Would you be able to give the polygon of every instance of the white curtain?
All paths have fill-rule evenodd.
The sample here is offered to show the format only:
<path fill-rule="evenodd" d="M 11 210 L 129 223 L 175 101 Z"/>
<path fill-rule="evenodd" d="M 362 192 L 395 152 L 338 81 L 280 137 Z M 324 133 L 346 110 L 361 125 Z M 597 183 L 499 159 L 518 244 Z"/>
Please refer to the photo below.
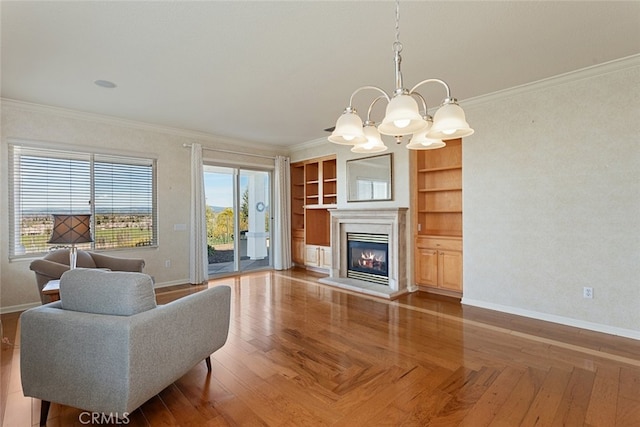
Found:
<path fill-rule="evenodd" d="M 190 237 L 190 253 L 189 280 L 191 284 L 202 284 L 208 280 L 207 234 L 205 212 L 205 199 L 203 170 L 202 149 L 201 144 L 193 143 L 191 146 L 191 188 Z"/>
<path fill-rule="evenodd" d="M 273 251 L 273 265 L 276 270 L 282 270 L 291 268 L 293 266 L 291 256 L 290 209 L 290 161 L 288 157 L 280 156 L 275 157 L 275 175 L 274 196 L 275 206 L 273 212 L 274 216 Z"/>

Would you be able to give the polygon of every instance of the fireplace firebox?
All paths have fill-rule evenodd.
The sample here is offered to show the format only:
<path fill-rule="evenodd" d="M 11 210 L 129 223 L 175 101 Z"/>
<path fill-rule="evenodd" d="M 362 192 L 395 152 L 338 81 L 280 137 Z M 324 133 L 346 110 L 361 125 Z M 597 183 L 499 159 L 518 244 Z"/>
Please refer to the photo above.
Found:
<path fill-rule="evenodd" d="M 388 235 L 384 234 L 354 233 L 347 233 L 347 277 L 389 286 L 388 263 Z"/>

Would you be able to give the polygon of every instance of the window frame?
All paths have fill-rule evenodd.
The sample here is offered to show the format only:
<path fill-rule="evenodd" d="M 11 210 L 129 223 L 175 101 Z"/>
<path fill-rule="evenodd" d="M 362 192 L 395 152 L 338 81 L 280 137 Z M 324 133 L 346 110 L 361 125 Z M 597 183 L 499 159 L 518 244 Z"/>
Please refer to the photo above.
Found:
<path fill-rule="evenodd" d="M 55 213 L 91 214 L 91 224 L 94 242 L 77 246 L 82 249 L 101 251 L 110 251 L 158 247 L 158 214 L 157 191 L 157 157 L 146 154 L 136 153 L 129 153 L 122 151 L 103 151 L 85 147 L 80 147 L 51 143 L 39 143 L 12 139 L 8 141 L 8 224 L 9 228 L 8 253 L 10 260 L 43 256 L 51 247 L 39 252 L 24 250 L 20 250 L 23 233 L 21 222 L 25 208 L 21 205 L 20 178 L 20 156 L 41 156 L 45 158 L 52 158 L 85 161 L 89 164 L 88 176 L 82 176 L 82 179 L 88 179 L 90 192 L 89 205 L 84 211 L 72 206 L 72 199 L 75 189 L 70 189 L 66 199 L 61 197 L 62 201 L 69 203 L 69 210 L 53 209 L 51 205 L 47 206 L 43 215 L 49 216 Z M 151 210 L 150 242 L 143 246 L 132 245 L 109 247 L 96 247 L 96 189 L 99 185 L 96 179 L 95 167 L 97 163 L 112 163 L 116 165 L 124 165 L 150 167 L 150 190 L 144 189 L 144 195 L 151 200 L 146 199 L 144 206 Z M 134 192 L 133 187 L 124 187 L 131 196 Z M 107 215 L 114 213 L 110 211 Z"/>

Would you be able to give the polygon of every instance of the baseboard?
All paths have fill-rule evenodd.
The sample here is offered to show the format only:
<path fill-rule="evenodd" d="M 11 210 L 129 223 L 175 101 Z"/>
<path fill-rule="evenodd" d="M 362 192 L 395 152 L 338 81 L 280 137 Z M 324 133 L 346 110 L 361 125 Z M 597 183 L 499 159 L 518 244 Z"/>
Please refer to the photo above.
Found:
<path fill-rule="evenodd" d="M 154 289 L 172 286 L 188 284 L 189 282 L 189 278 L 185 279 L 171 281 L 159 283 L 154 283 Z"/>
<path fill-rule="evenodd" d="M 514 307 L 490 303 L 483 301 L 475 300 L 463 297 L 461 303 L 465 305 L 488 309 L 501 312 L 550 322 L 578 328 L 639 340 L 640 340 L 640 331 L 614 327 L 607 325 L 584 321 L 576 319 L 544 313 L 522 309 Z"/>
<path fill-rule="evenodd" d="M 42 304 L 39 302 L 35 303 L 30 303 L 4 307 L 0 307 L 0 314 L 4 314 L 23 311 L 31 308 L 40 306 Z M 189 283 L 189 279 L 184 279 L 180 280 L 177 280 L 159 283 L 154 283 L 154 289 L 172 286 L 177 285 L 183 285 Z"/>
<path fill-rule="evenodd" d="M 417 288 L 418 291 L 433 294 L 445 296 L 458 299 L 459 301 L 461 298 L 461 292 L 443 289 L 441 288 L 427 287 L 429 286 L 418 285 Z"/>
<path fill-rule="evenodd" d="M 17 312 L 24 311 L 28 309 L 40 306 L 42 304 L 39 302 L 35 303 L 30 303 L 4 307 L 0 307 L 0 314 L 4 314 Z"/>

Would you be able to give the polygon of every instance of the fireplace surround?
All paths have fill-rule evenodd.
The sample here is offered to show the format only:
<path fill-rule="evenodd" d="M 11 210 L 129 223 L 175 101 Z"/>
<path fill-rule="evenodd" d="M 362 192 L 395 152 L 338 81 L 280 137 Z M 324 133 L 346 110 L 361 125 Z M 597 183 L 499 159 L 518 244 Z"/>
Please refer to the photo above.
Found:
<path fill-rule="evenodd" d="M 331 231 L 332 265 L 329 278 L 320 279 L 322 283 L 385 298 L 392 299 L 409 292 L 407 274 L 407 264 L 408 260 L 407 251 L 407 208 L 385 208 L 383 209 L 331 209 Z M 384 236 L 385 244 L 387 248 L 385 262 L 386 284 L 380 283 L 375 280 L 350 277 L 349 270 L 350 260 L 349 235 L 355 235 Z M 379 263 L 381 254 L 367 254 L 378 258 Z M 376 249 L 370 246 L 370 251 Z"/>

